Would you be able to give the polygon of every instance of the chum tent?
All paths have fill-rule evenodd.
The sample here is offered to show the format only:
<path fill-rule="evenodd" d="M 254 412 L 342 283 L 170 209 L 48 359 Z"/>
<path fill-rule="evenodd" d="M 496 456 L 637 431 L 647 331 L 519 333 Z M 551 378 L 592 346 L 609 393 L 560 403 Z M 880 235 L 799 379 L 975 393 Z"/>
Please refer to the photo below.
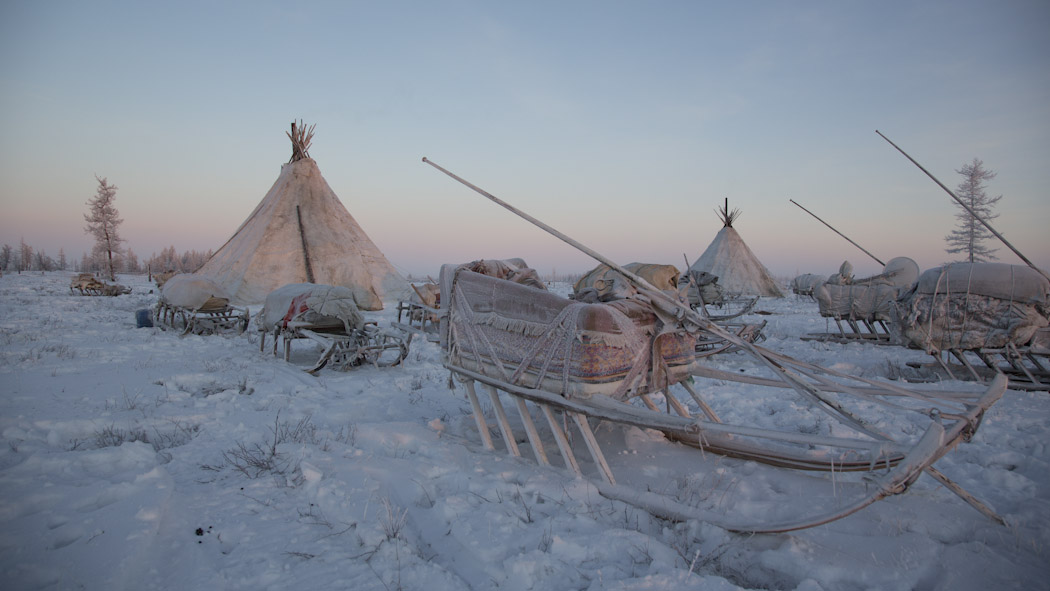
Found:
<path fill-rule="evenodd" d="M 728 211 L 728 203 L 717 212 L 724 226 L 700 257 L 690 267 L 690 273 L 706 272 L 718 277 L 718 283 L 726 295 L 749 295 L 769 297 L 783 297 L 783 293 L 769 272 L 749 248 L 732 224 L 740 215 L 739 209 Z"/>
<path fill-rule="evenodd" d="M 315 160 L 309 157 L 307 150 L 313 135 L 313 125 L 308 130 L 292 122 L 292 133 L 287 133 L 293 144 L 293 157 L 282 167 L 279 177 L 255 209 L 230 238 L 196 273 L 213 279 L 227 290 L 234 303 L 243 304 L 261 304 L 270 292 L 285 285 L 296 283 L 313 283 L 347 287 L 354 291 L 360 308 L 368 310 L 382 309 L 382 300 L 402 298 L 409 285 L 367 235 L 324 179 Z"/>

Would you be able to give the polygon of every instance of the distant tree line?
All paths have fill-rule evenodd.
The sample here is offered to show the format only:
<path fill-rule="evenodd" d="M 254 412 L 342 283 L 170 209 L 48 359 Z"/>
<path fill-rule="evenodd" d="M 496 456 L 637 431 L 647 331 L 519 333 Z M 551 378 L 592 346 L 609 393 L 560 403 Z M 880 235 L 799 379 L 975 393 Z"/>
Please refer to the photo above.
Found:
<path fill-rule="evenodd" d="M 90 253 L 84 253 L 79 261 L 73 261 L 71 270 L 108 276 L 113 281 L 117 272 L 132 274 L 143 273 L 147 271 L 161 273 L 170 271 L 191 273 L 200 268 L 212 255 L 212 251 L 205 252 L 189 251 L 178 255 L 173 245 L 141 263 L 133 250 L 124 246 L 125 240 L 119 236 L 119 227 L 124 222 L 115 206 L 117 187 L 104 178 L 95 177 L 98 185 L 95 196 L 87 201 L 88 213 L 83 216 L 86 223 L 85 232 L 92 236 L 95 242 Z M 70 270 L 70 265 L 63 250 L 59 249 L 58 260 L 53 259 L 42 250 L 36 250 L 22 239 L 17 250 L 6 244 L 0 247 L 0 271 L 9 272 Z"/>
<path fill-rule="evenodd" d="M 60 248 L 56 257 L 49 256 L 43 249 L 37 249 L 27 244 L 23 238 L 15 248 L 8 244 L 0 245 L 0 272 L 13 273 L 33 271 L 70 271 L 109 274 L 109 253 L 101 250 L 83 254 L 79 260 L 68 260 L 64 250 Z M 118 273 L 133 274 L 145 273 L 149 271 L 157 273 L 171 271 L 191 273 L 197 270 L 212 256 L 213 251 L 202 252 L 194 250 L 177 253 L 174 246 L 169 247 L 143 261 L 129 248 L 124 248 L 120 254 L 115 254 L 113 258 L 114 271 Z"/>

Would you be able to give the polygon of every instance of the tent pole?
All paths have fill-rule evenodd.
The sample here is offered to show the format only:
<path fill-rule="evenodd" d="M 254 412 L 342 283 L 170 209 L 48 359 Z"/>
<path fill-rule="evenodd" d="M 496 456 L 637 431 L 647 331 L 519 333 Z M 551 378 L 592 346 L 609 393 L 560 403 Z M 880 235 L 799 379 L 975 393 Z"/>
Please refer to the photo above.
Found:
<path fill-rule="evenodd" d="M 299 232 L 301 240 L 305 267 L 307 280 L 308 283 L 315 283 L 306 239 L 299 205 L 296 205 L 296 210 Z"/>
<path fill-rule="evenodd" d="M 1030 267 L 1038 272 L 1050 281 L 1050 274 L 1043 270 L 1037 267 L 1008 241 L 985 220 L 980 216 L 969 206 L 914 159 L 880 132 L 876 129 L 876 133 L 907 158 L 944 190 L 971 215 L 983 225 L 1024 262 Z"/>
<path fill-rule="evenodd" d="M 792 199 L 788 200 L 797 206 L 807 213 L 808 213 L 833 231 L 861 250 L 885 268 L 885 263 L 884 263 L 868 251 L 846 236 L 837 230 L 829 224 Z"/>

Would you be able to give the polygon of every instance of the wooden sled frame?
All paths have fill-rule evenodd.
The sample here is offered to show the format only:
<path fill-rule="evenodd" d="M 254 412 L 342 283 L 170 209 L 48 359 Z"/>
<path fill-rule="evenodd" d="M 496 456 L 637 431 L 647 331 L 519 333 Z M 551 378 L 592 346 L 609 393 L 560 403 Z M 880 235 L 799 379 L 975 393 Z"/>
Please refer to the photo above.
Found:
<path fill-rule="evenodd" d="M 736 349 L 736 345 L 712 333 L 704 333 L 697 340 L 695 348 L 697 358 L 706 357 Z M 733 334 L 738 338 L 750 343 L 758 343 L 764 340 L 765 336 L 762 332 L 767 322 L 763 321 L 759 323 L 721 323 L 723 329 Z"/>
<path fill-rule="evenodd" d="M 428 341 L 435 342 L 439 340 L 438 332 L 439 320 L 434 322 L 434 318 L 439 318 L 443 313 L 441 309 L 410 301 L 400 301 L 397 306 L 398 316 L 394 325 L 401 329 L 423 335 Z"/>
<path fill-rule="evenodd" d="M 811 333 L 801 338 L 805 341 L 818 341 L 844 343 L 853 342 L 868 342 L 883 345 L 896 345 L 896 338 L 882 319 L 826 317 L 834 320 L 839 332 Z M 844 330 L 843 324 L 850 330 Z"/>
<path fill-rule="evenodd" d="M 239 335 L 245 331 L 250 321 L 250 314 L 248 308 L 239 308 L 229 305 L 225 305 L 218 307 L 204 307 L 193 309 L 174 305 L 162 299 L 154 307 L 154 320 L 156 325 L 162 328 L 167 327 L 178 329 L 181 322 L 182 335 L 191 334 L 215 334 L 232 331 Z"/>
<path fill-rule="evenodd" d="M 322 346 L 322 352 L 316 362 L 306 371 L 315 374 L 326 366 L 339 370 L 347 370 L 366 364 L 378 367 L 391 367 L 400 364 L 408 355 L 410 341 L 399 328 L 396 332 L 381 329 L 376 322 L 365 322 L 361 328 L 353 328 L 348 334 L 344 328 L 320 327 L 306 322 L 292 321 L 285 327 L 278 326 L 271 331 L 262 330 L 260 336 L 260 352 L 264 351 L 267 331 L 273 333 L 273 355 L 277 354 L 279 343 L 283 343 L 283 356 L 285 361 L 290 361 L 292 344 L 294 340 L 307 339 Z"/>
<path fill-rule="evenodd" d="M 935 362 L 927 363 L 909 362 L 908 366 L 930 372 L 936 372 L 946 379 L 959 380 L 971 380 L 988 384 L 996 375 L 1005 375 L 1008 379 L 1008 387 L 1012 389 L 1050 391 L 1050 354 L 1034 351 L 1032 347 L 1026 346 L 1020 347 L 1010 344 L 1001 348 L 985 348 L 973 350 L 962 350 L 956 349 L 929 352 Z M 971 363 L 971 356 L 977 358 L 982 364 Z"/>
<path fill-rule="evenodd" d="M 689 366 L 694 375 L 766 386 L 798 389 L 811 404 L 823 410 L 852 431 L 852 436 L 823 436 L 725 424 L 686 379 L 672 381 L 687 392 L 698 410 L 691 412 L 669 386 L 662 387 L 664 410 L 651 399 L 651 376 L 638 382 L 640 388 L 622 402 L 604 394 L 621 391 L 608 385 L 591 393 L 560 394 L 564 390 L 548 391 L 554 382 L 527 378 L 530 388 L 511 375 L 529 376 L 527 358 L 516 371 L 493 347 L 461 348 L 458 343 L 479 343 L 493 337 L 473 333 L 473 323 L 472 305 L 490 311 L 483 298 L 480 304 L 460 303 L 468 292 L 501 301 L 512 294 L 489 287 L 462 290 L 456 287 L 460 269 L 449 280 L 449 311 L 442 318 L 443 347 L 459 353 L 447 356 L 445 366 L 464 384 L 484 448 L 495 449 L 474 384 L 479 382 L 487 391 L 506 449 L 513 457 L 522 455 L 500 398 L 501 391 L 515 403 L 535 458 L 543 466 L 551 463 L 527 405 L 537 406 L 545 417 L 565 468 L 580 477 L 584 474 L 571 446 L 569 432 L 554 417 L 561 412 L 564 423 L 574 423 L 587 448 L 598 476 L 615 498 L 631 500 L 637 496 L 619 487 L 588 421 L 595 419 L 659 431 L 672 441 L 725 456 L 789 469 L 833 472 L 868 472 L 880 483 L 873 493 L 841 510 L 791 522 L 769 525 L 736 523 L 694 508 L 677 507 L 678 514 L 692 514 L 739 531 L 772 532 L 809 527 L 848 515 L 886 496 L 902 492 L 924 471 L 986 515 L 1002 524 L 999 516 L 931 466 L 934 462 L 975 432 L 985 411 L 1004 394 L 1006 380 L 997 381 L 984 393 L 918 391 L 830 370 L 761 348 L 716 324 L 699 330 L 699 340 L 720 341 L 754 354 L 772 371 L 772 377 L 742 377 L 694 363 Z M 897 410 L 919 412 L 930 417 L 929 436 L 916 445 L 898 443 L 874 429 L 846 408 L 841 398 L 857 398 Z M 662 505 L 648 495 L 646 503 Z M 502 280 L 483 278 L 488 283 Z"/>
<path fill-rule="evenodd" d="M 883 441 L 825 437 L 722 424 L 691 388 L 686 388 L 702 407 L 704 416 L 692 417 L 678 400 L 665 391 L 666 398 L 674 414 L 661 412 L 646 396 L 640 397 L 650 408 L 644 409 L 598 396 L 587 402 L 570 400 L 541 390 L 521 387 L 455 366 L 446 365 L 464 386 L 483 446 L 492 452 L 496 449 L 474 383 L 480 383 L 488 396 L 506 453 L 517 458 L 522 455 L 499 394 L 509 397 L 518 411 L 532 453 L 539 465 L 552 465 L 528 406 L 533 405 L 542 412 L 565 468 L 579 477 L 585 477 L 563 424 L 571 420 L 581 436 L 599 478 L 594 483 L 603 496 L 641 507 L 659 517 L 676 521 L 699 519 L 736 532 L 777 533 L 818 526 L 852 514 L 885 497 L 903 493 L 923 472 L 929 474 L 991 519 L 1004 524 L 1000 517 L 933 467 L 934 463 L 976 432 L 985 411 L 1001 397 L 1006 387 L 1005 377 L 997 377 L 983 395 L 959 414 L 943 415 L 935 413 L 925 434 L 911 448 Z M 787 468 L 844 471 L 867 471 L 875 475 L 870 493 L 842 508 L 791 521 L 763 524 L 728 520 L 726 516 L 686 505 L 658 494 L 618 485 L 590 424 L 596 420 L 657 430 L 672 440 L 686 443 L 707 451 Z M 842 449 L 861 456 L 854 460 L 830 461 L 820 452 L 797 455 L 764 452 L 762 448 L 739 441 L 744 438 L 756 438 L 777 442 Z"/>
<path fill-rule="evenodd" d="M 757 296 L 751 297 L 740 296 L 724 298 L 717 302 L 707 303 L 702 300 L 696 305 L 691 307 L 711 321 L 718 322 L 734 319 L 747 314 L 753 310 L 760 298 Z M 713 313 L 716 309 L 720 313 Z"/>

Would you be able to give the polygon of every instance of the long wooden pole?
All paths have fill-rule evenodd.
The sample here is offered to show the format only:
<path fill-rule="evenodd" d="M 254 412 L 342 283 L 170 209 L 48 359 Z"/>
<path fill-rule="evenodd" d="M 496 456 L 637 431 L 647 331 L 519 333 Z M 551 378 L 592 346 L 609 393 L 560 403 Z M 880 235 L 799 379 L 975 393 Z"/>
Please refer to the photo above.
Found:
<path fill-rule="evenodd" d="M 872 258 L 881 265 L 885 266 L 884 262 L 880 260 L 871 253 L 849 238 L 843 234 L 809 210 L 799 204 L 792 199 L 788 200 L 797 206 L 807 213 L 808 213 L 833 231 L 864 252 L 866 254 Z"/>
<path fill-rule="evenodd" d="M 314 283 L 311 261 L 301 215 L 300 206 L 296 205 L 296 210 L 298 226 L 302 246 L 307 283 Z"/>
<path fill-rule="evenodd" d="M 928 176 L 945 191 L 971 215 L 983 225 L 1024 262 L 1030 267 L 1038 272 L 1050 281 L 1050 274 L 1036 266 L 1008 241 L 975 211 L 949 189 L 914 159 L 893 142 L 876 129 L 876 133 L 907 158 Z"/>

